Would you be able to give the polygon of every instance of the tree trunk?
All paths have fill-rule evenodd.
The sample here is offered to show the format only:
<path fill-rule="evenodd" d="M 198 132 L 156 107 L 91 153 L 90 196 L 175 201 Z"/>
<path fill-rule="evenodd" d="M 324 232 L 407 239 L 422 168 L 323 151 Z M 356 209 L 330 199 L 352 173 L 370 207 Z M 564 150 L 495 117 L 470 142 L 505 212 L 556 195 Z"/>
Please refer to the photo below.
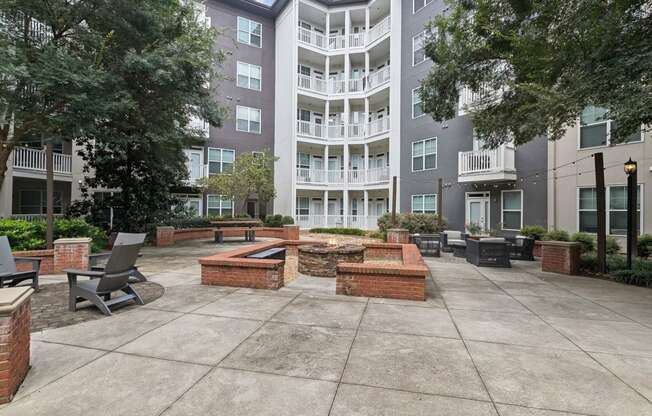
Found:
<path fill-rule="evenodd" d="M 7 142 L 0 145 L 0 191 L 3 185 L 5 176 L 8 168 L 8 160 L 13 150 L 14 146 Z"/>
<path fill-rule="evenodd" d="M 46 144 L 46 244 L 48 249 L 52 249 L 53 247 L 54 214 L 53 210 L 54 188 L 53 163 L 53 146 L 51 140 L 48 140 Z"/>

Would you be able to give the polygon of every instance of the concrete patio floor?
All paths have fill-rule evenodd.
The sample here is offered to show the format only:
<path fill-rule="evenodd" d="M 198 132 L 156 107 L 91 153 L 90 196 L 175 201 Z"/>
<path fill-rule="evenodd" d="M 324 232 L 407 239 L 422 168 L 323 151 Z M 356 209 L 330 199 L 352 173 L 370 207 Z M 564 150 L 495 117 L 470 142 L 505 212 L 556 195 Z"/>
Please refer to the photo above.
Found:
<path fill-rule="evenodd" d="M 331 295 L 332 280 L 300 278 L 278 292 L 201 286 L 196 258 L 219 251 L 211 244 L 187 244 L 168 249 L 146 249 L 141 268 L 150 279 L 166 287 L 166 294 L 148 305 L 107 318 L 32 334 L 32 368 L 12 404 L 0 409 L 0 415 L 163 415 L 168 416 L 211 415 L 388 415 L 485 416 L 652 415 L 652 290 L 592 279 L 541 273 L 539 263 L 515 262 L 512 269 L 477 268 L 453 258 L 427 259 L 432 274 L 427 302 L 358 298 Z M 243 244 L 231 243 L 220 248 L 226 250 Z"/>

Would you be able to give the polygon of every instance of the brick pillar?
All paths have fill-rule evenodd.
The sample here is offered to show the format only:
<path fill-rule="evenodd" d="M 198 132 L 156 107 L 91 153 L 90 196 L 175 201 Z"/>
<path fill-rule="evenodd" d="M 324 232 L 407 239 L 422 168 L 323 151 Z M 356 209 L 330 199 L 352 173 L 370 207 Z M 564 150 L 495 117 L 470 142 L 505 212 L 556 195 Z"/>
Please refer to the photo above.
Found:
<path fill-rule="evenodd" d="M 54 241 L 54 273 L 60 273 L 63 269 L 70 268 L 86 270 L 89 268 L 89 257 L 91 250 L 91 239 L 86 237 L 80 238 L 62 238 Z"/>
<path fill-rule="evenodd" d="M 541 241 L 542 271 L 571 275 L 577 275 L 579 270 L 581 247 L 580 243 L 572 242 L 548 241 Z"/>
<path fill-rule="evenodd" d="M 174 227 L 168 226 L 162 226 L 156 228 L 156 246 L 158 247 L 169 246 L 174 245 L 175 241 L 174 232 Z"/>
<path fill-rule="evenodd" d="M 300 229 L 298 225 L 285 225 L 283 226 L 284 230 L 285 240 L 299 240 L 300 238 Z"/>
<path fill-rule="evenodd" d="M 34 290 L 29 287 L 23 287 L 5 288 L 0 291 L 0 404 L 10 402 L 24 379 L 29 369 L 30 357 L 30 332 L 31 318 L 30 299 Z"/>
<path fill-rule="evenodd" d="M 390 243 L 409 244 L 409 231 L 405 229 L 388 229 L 387 232 L 387 242 Z"/>

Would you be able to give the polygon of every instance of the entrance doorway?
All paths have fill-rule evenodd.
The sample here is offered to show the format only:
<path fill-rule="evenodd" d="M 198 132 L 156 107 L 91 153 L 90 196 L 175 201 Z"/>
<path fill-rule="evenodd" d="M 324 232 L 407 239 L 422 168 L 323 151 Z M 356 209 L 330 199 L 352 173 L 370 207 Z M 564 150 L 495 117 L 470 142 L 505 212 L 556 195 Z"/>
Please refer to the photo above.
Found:
<path fill-rule="evenodd" d="M 490 194 L 487 192 L 481 192 L 479 193 L 466 193 L 466 205 L 465 224 L 475 224 L 480 226 L 483 232 L 488 232 L 490 229 Z"/>
<path fill-rule="evenodd" d="M 256 201 L 247 201 L 247 206 L 246 211 L 250 218 L 256 218 L 257 213 L 256 212 Z"/>

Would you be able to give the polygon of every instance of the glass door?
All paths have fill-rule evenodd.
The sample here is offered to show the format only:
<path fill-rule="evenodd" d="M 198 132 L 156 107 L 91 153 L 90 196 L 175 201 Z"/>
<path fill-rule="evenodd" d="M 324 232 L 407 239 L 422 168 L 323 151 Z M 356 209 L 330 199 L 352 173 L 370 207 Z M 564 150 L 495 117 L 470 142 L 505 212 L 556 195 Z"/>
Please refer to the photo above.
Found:
<path fill-rule="evenodd" d="M 471 224 L 479 226 L 483 232 L 488 232 L 490 228 L 490 222 L 489 193 L 480 193 L 478 194 L 467 194 L 466 199 L 466 215 L 465 222 L 467 226 Z"/>

